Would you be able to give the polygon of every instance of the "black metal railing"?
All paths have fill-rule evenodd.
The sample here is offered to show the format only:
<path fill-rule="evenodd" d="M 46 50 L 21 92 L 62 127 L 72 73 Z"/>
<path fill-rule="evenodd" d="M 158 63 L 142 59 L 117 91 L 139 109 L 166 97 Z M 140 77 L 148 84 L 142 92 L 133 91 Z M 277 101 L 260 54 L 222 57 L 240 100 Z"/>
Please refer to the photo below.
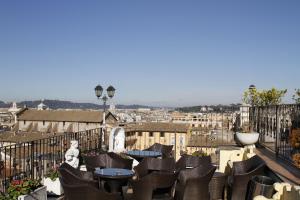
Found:
<path fill-rule="evenodd" d="M 64 134 L 37 140 L 22 143 L 8 144 L 2 143 L 2 146 L 0 148 L 0 188 L 5 191 L 11 180 L 25 178 L 42 179 L 48 172 L 52 168 L 58 164 L 61 164 L 64 160 L 64 155 L 67 150 L 70 146 L 70 140 L 77 140 L 79 145 L 80 152 L 85 153 L 94 150 L 100 149 L 99 141 L 101 129 L 94 129 L 85 131 L 72 133 L 66 133 Z"/>
<path fill-rule="evenodd" d="M 299 153 L 300 151 L 299 147 L 298 147 L 293 144 L 292 137 L 296 130 L 300 128 L 300 104 L 288 104 L 284 105 L 279 105 L 260 107 L 252 107 L 250 110 L 250 121 L 252 126 L 254 130 L 260 133 L 260 139 L 259 143 L 264 146 L 275 152 L 277 156 L 282 158 L 290 162 L 290 163 L 294 163 L 294 160 L 292 158 L 295 153 Z"/>

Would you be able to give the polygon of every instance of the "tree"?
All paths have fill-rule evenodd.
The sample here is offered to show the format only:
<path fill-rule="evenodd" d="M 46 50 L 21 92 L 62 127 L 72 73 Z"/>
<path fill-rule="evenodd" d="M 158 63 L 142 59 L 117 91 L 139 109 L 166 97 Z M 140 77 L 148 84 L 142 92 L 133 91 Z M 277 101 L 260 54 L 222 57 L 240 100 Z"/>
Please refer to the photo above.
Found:
<path fill-rule="evenodd" d="M 253 106 L 260 106 L 277 105 L 281 103 L 283 98 L 287 91 L 286 89 L 284 90 L 279 90 L 275 88 L 273 88 L 269 90 L 265 90 L 259 91 L 255 88 L 251 88 L 253 89 L 248 89 L 244 92 L 243 99 L 244 102 Z"/>
<path fill-rule="evenodd" d="M 250 88 L 246 90 L 243 95 L 243 102 L 247 104 L 249 104 L 255 106 L 259 105 L 259 95 L 260 97 L 259 92 L 256 88 Z"/>
<path fill-rule="evenodd" d="M 294 100 L 296 104 L 300 104 L 300 89 L 295 89 L 295 94 L 293 96 L 293 100 Z"/>

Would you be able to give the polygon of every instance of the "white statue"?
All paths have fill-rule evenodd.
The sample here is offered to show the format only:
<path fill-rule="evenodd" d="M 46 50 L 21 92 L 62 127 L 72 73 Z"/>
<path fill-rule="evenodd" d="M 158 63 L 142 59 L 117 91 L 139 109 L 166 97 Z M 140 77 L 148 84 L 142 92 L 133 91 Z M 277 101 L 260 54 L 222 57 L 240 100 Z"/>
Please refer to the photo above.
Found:
<path fill-rule="evenodd" d="M 78 142 L 77 140 L 73 140 L 72 139 L 70 148 L 66 151 L 65 156 L 65 162 L 75 168 L 78 168 L 79 162 L 78 155 L 79 157 Z"/>
<path fill-rule="evenodd" d="M 117 153 L 125 151 L 125 130 L 123 128 L 119 127 L 116 127 L 111 130 L 109 138 L 109 151 L 111 152 L 115 152 Z"/>

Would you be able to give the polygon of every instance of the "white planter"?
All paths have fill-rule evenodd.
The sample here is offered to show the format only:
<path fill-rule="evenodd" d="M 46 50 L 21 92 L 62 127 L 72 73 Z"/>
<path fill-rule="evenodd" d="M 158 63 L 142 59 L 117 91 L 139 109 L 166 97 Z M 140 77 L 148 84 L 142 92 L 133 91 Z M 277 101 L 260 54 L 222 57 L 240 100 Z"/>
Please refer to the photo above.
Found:
<path fill-rule="evenodd" d="M 38 200 L 36 199 L 41 200 L 47 200 L 47 190 L 46 186 L 43 186 L 39 188 L 27 195 L 23 195 L 19 196 L 17 200 Z"/>
<path fill-rule="evenodd" d="M 45 185 L 47 187 L 47 191 L 48 193 L 53 195 L 57 195 L 59 196 L 63 194 L 63 190 L 61 184 L 58 177 L 57 179 L 56 177 L 55 181 L 53 181 L 49 178 L 44 178 L 43 181 L 44 187 Z"/>
<path fill-rule="evenodd" d="M 244 145 L 252 145 L 256 143 L 258 141 L 259 137 L 259 133 L 255 132 L 247 133 L 243 133 L 237 132 L 236 135 L 237 139 Z"/>

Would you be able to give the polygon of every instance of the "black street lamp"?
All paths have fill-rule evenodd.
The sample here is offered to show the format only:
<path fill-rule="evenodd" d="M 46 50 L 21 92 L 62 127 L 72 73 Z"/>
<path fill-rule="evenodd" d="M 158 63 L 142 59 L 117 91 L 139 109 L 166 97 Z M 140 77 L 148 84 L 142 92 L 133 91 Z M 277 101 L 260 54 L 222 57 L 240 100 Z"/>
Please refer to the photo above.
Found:
<path fill-rule="evenodd" d="M 109 97 L 110 99 L 113 98 L 116 89 L 112 86 L 111 85 L 106 89 L 107 95 L 107 97 L 105 93 L 102 98 L 103 88 L 101 85 L 97 85 L 95 88 L 95 94 L 97 98 L 102 100 L 103 102 L 103 117 L 102 130 L 100 134 L 99 142 L 101 149 L 102 147 L 102 142 L 105 136 L 106 126 L 105 120 L 106 114 L 106 103 Z"/>
<path fill-rule="evenodd" d="M 252 84 L 252 85 L 249 86 L 249 89 L 251 97 L 251 107 L 255 106 L 254 105 L 254 96 L 253 92 L 256 90 L 256 86 Z"/>

